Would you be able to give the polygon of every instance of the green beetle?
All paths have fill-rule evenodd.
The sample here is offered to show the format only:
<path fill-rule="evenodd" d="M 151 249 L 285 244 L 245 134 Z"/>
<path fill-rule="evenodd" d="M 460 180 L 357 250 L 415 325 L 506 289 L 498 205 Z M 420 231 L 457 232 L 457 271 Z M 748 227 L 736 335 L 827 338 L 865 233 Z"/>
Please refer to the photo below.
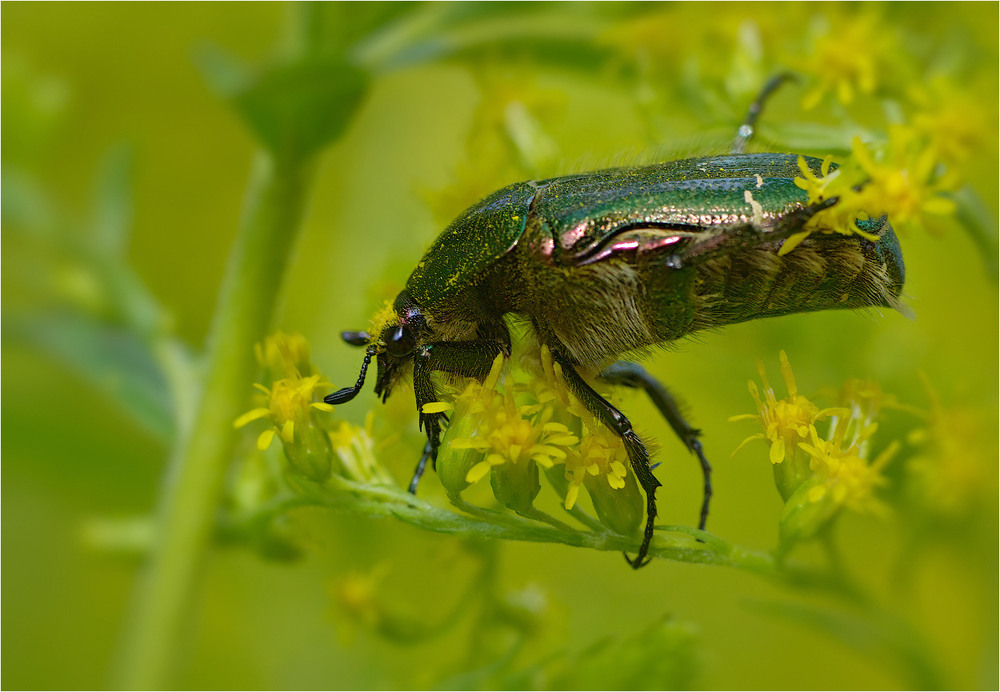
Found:
<path fill-rule="evenodd" d="M 424 406 L 438 400 L 430 375 L 437 370 L 483 380 L 497 354 L 510 355 L 511 345 L 507 319 L 522 320 L 561 366 L 569 388 L 584 406 L 621 438 L 648 503 L 643 539 L 632 567 L 646 565 L 657 510 L 654 493 L 660 484 L 652 472 L 647 451 L 626 417 L 588 384 L 583 373 L 612 384 L 644 389 L 683 442 L 699 459 L 704 475 L 704 496 L 699 526 L 704 529 L 711 494 L 710 469 L 696 431 L 684 419 L 669 392 L 637 364 L 615 360 L 626 353 L 669 342 L 696 331 L 759 318 L 833 308 L 898 307 L 905 271 L 897 238 L 886 218 L 867 221 L 864 229 L 875 241 L 857 235 L 813 234 L 784 257 L 777 251 L 816 213 L 837 203 L 836 197 L 810 206 L 805 192 L 792 182 L 800 174 L 795 154 L 741 154 L 765 97 L 781 79 L 771 82 L 751 110 L 730 155 L 690 159 L 518 183 L 499 190 L 464 212 L 440 235 L 415 268 L 393 306 L 393 313 L 381 333 L 343 332 L 346 342 L 367 348 L 357 383 L 325 398 L 331 405 L 349 402 L 361 389 L 372 357 L 379 364 L 375 393 L 386 399 L 411 363 L 418 417 L 428 439 L 409 488 L 413 493 L 428 461 L 436 461 L 444 413 L 424 412 Z M 821 161 L 806 157 L 807 165 L 818 175 Z"/>

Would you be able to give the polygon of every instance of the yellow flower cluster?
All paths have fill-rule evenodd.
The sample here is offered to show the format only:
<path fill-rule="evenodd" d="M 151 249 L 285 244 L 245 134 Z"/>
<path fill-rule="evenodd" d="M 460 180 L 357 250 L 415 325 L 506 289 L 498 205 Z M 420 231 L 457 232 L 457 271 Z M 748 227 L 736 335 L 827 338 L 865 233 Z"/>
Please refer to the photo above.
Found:
<path fill-rule="evenodd" d="M 454 404 L 435 404 L 433 410 L 454 410 L 453 418 L 438 466 L 439 476 L 452 495 L 489 476 L 497 500 L 517 511 L 527 511 L 539 491 L 537 467 L 545 470 L 559 493 L 567 510 L 576 507 L 581 487 L 586 486 L 602 521 L 616 530 L 631 532 L 642 513 L 641 499 L 634 477 L 630 476 L 627 453 L 621 440 L 586 411 L 567 388 L 559 364 L 554 363 L 547 348 L 543 346 L 527 381 L 498 386 L 502 357 L 498 357 L 484 383 L 470 382 L 454 398 Z"/>
<path fill-rule="evenodd" d="M 916 128 L 899 125 L 890 128 L 888 144 L 876 155 L 856 136 L 852 144 L 853 157 L 841 168 L 831 171 L 832 157 L 824 160 L 819 177 L 809 169 L 803 158 L 798 158 L 802 177 L 795 179 L 795 184 L 809 194 L 808 205 L 837 197 L 839 202 L 815 215 L 807 223 L 804 231 L 788 239 L 779 254 L 786 254 L 811 233 L 817 231 L 860 235 L 871 240 L 876 238 L 866 232 L 859 223 L 887 215 L 896 228 L 921 227 L 926 216 L 943 216 L 955 213 L 955 203 L 947 196 L 958 187 L 959 179 L 955 174 L 939 174 L 939 162 L 936 149 L 931 147 Z"/>
<path fill-rule="evenodd" d="M 876 419 L 882 406 L 895 405 L 895 401 L 872 383 L 851 379 L 839 393 L 840 407 L 821 409 L 799 392 L 785 351 L 779 355 L 788 396 L 779 400 L 768 382 L 763 364 L 758 361 L 758 368 L 763 385 L 763 397 L 753 380 L 747 385 L 757 407 L 757 414 L 735 416 L 729 420 L 756 420 L 764 431 L 748 437 L 740 446 L 757 439 L 766 440 L 770 446 L 769 457 L 774 469 L 776 485 L 786 505 L 783 522 L 795 525 L 782 527 L 783 534 L 804 537 L 812 535 L 831 521 L 841 507 L 862 511 L 880 511 L 882 507 L 874 493 L 887 482 L 881 473 L 898 449 L 898 443 L 892 442 L 873 460 L 868 459 L 868 446 L 878 426 Z M 829 434 L 826 438 L 820 434 L 818 424 L 824 418 L 828 419 Z M 808 505 L 818 505 L 809 511 Z"/>
<path fill-rule="evenodd" d="M 548 409 L 536 416 L 530 416 L 530 406 L 515 406 L 512 388 L 508 386 L 503 392 L 494 397 L 482 415 L 474 437 L 453 439 L 450 446 L 454 449 L 473 449 L 484 454 L 486 459 L 477 463 L 467 472 L 466 481 L 473 484 L 487 475 L 492 467 L 504 464 L 525 464 L 532 461 L 550 469 L 557 460 L 566 459 L 565 448 L 578 443 L 578 439 L 565 425 L 549 420 L 552 411 Z"/>
<path fill-rule="evenodd" d="M 256 346 L 257 357 L 272 385 L 253 384 L 262 396 L 261 404 L 237 418 L 233 427 L 240 428 L 258 419 L 267 419 L 271 425 L 257 437 L 257 448 L 262 451 L 268 449 L 276 436 L 282 444 L 289 473 L 302 476 L 312 481 L 323 482 L 333 471 L 364 482 L 391 482 L 390 475 L 375 461 L 371 429 L 374 419 L 370 415 L 363 429 L 343 421 L 335 422 L 330 416 L 318 416 L 316 412 L 331 413 L 335 407 L 320 400 L 333 386 L 315 370 L 310 361 L 308 343 L 301 335 L 278 332 Z"/>

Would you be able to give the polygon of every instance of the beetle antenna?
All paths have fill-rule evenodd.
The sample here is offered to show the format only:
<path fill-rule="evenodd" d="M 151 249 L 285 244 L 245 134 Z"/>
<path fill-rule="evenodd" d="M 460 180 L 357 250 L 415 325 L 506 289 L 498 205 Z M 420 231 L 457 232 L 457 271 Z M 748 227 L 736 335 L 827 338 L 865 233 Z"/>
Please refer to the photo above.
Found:
<path fill-rule="evenodd" d="M 356 383 L 353 387 L 346 387 L 325 397 L 324 402 L 328 404 L 338 405 L 351 401 L 360 391 L 364 385 L 367 369 L 371 361 L 374 351 L 371 346 L 366 352 L 361 368 L 359 377 Z"/>
<path fill-rule="evenodd" d="M 353 346 L 364 346 L 371 342 L 371 337 L 367 332 L 361 331 L 345 331 L 341 333 L 341 338 L 347 343 Z"/>

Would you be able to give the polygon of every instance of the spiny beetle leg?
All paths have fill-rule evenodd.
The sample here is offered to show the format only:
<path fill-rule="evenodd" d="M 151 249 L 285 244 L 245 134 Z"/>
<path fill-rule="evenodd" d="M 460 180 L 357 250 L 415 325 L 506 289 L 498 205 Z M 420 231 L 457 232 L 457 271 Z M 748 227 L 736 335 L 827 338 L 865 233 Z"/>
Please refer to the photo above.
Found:
<path fill-rule="evenodd" d="M 698 529 L 704 530 L 708 519 L 710 499 L 713 493 L 711 481 L 711 466 L 704 454 L 699 437 L 701 431 L 688 424 L 674 398 L 663 385 L 638 364 L 625 361 L 617 361 L 599 374 L 600 379 L 613 385 L 625 386 L 644 390 L 679 438 L 691 452 L 697 456 L 702 469 L 704 481 L 704 492 Z"/>
<path fill-rule="evenodd" d="M 413 379 L 418 416 L 418 424 L 428 437 L 424 452 L 416 468 L 410 484 L 410 491 L 415 493 L 416 487 L 423 473 L 429 458 L 435 470 L 440 441 L 441 425 L 442 419 L 448 420 L 443 412 L 425 413 L 422 408 L 427 404 L 438 401 L 435 389 L 430 376 L 432 371 L 429 352 L 425 351 L 414 356 Z"/>
<path fill-rule="evenodd" d="M 560 363 L 569 388 L 585 407 L 613 432 L 623 440 L 632 468 L 647 498 L 647 518 L 642 541 L 637 556 L 634 558 L 624 557 L 635 570 L 648 564 L 647 554 L 652 540 L 657 508 L 655 498 L 655 491 L 661 484 L 652 473 L 647 450 L 633 429 L 629 420 L 616 408 L 590 387 L 573 366 L 560 352 L 552 350 L 553 358 Z"/>
<path fill-rule="evenodd" d="M 435 371 L 451 372 L 481 380 L 486 377 L 496 356 L 501 353 L 510 354 L 510 338 L 501 334 L 500 338 L 466 342 L 440 343 L 427 344 L 414 354 L 413 378 L 419 426 L 427 434 L 427 442 L 422 457 L 418 463 L 409 487 L 410 492 L 414 494 L 429 459 L 435 471 L 439 448 L 442 425 L 449 422 L 448 416 L 443 412 L 424 413 L 423 408 L 426 404 L 438 402 L 438 398 L 430 374 Z"/>
<path fill-rule="evenodd" d="M 425 446 L 423 454 L 416 467 L 413 476 L 409 485 L 408 490 L 411 494 L 416 494 L 418 484 L 424 472 L 428 460 L 433 456 L 436 458 L 435 451 L 429 439 Z"/>
<path fill-rule="evenodd" d="M 756 99 L 749 108 L 747 116 L 739 128 L 738 133 L 730 149 L 730 154 L 740 154 L 744 152 L 746 146 L 755 133 L 756 122 L 760 115 L 767 100 L 778 87 L 786 81 L 795 81 L 795 75 L 789 72 L 784 72 L 773 76 L 765 85 Z"/>

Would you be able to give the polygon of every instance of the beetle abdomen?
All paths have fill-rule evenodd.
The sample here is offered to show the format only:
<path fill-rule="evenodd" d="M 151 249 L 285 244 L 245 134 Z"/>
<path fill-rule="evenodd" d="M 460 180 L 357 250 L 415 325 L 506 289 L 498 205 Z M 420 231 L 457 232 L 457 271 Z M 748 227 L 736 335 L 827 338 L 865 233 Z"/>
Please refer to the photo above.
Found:
<path fill-rule="evenodd" d="M 898 307 L 904 279 L 903 267 L 894 232 L 886 221 L 876 244 L 859 236 L 813 235 L 785 256 L 777 256 L 777 244 L 759 246 L 742 252 L 725 255 L 698 267 L 697 276 L 690 284 L 690 301 L 694 308 L 688 332 L 765 317 L 838 308 Z"/>

